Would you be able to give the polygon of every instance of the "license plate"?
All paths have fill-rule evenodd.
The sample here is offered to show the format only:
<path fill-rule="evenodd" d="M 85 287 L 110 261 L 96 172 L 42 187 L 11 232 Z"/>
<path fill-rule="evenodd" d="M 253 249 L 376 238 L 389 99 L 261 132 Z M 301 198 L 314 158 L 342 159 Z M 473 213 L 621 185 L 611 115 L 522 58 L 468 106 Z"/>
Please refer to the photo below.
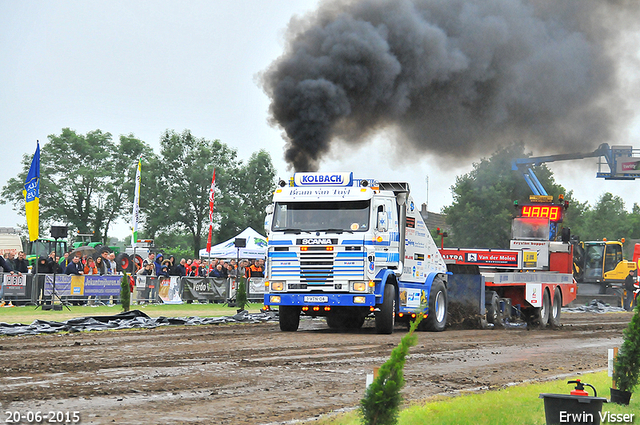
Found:
<path fill-rule="evenodd" d="M 304 302 L 307 303 L 327 303 L 328 301 L 328 296 L 304 296 Z"/>

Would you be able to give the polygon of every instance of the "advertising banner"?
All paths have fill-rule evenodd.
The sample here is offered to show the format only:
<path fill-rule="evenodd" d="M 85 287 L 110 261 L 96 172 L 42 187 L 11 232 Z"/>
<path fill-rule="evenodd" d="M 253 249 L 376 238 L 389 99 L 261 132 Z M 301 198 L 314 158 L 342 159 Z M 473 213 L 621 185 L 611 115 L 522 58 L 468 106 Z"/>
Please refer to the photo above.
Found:
<path fill-rule="evenodd" d="M 226 301 L 226 279 L 199 278 L 195 277 L 182 277 L 183 290 L 182 292 L 184 300 L 193 300 L 202 299 L 211 300 Z"/>
<path fill-rule="evenodd" d="M 617 158 L 616 162 L 617 168 L 617 174 L 640 174 L 640 158 L 636 157 L 628 156 L 622 156 Z"/>
<path fill-rule="evenodd" d="M 118 297 L 120 293 L 120 281 L 122 277 L 117 275 L 109 276 L 105 276 L 89 275 L 85 276 L 79 275 L 55 275 L 55 281 L 56 293 L 60 296 L 76 297 L 77 296 L 113 296 Z M 46 275 L 45 280 L 45 295 L 51 296 L 53 285 L 53 275 Z"/>
<path fill-rule="evenodd" d="M 168 304 L 180 304 L 183 302 L 180 296 L 180 284 L 179 279 L 181 278 L 177 276 L 173 276 L 168 278 L 164 277 L 159 278 L 159 296 L 163 303 Z"/>
<path fill-rule="evenodd" d="M 3 288 L 3 296 L 22 297 L 26 297 L 26 276 L 14 274 L 4 274 L 2 282 Z"/>
<path fill-rule="evenodd" d="M 482 267 L 517 268 L 518 268 L 518 258 L 519 252 L 510 250 L 491 250 L 469 249 L 445 248 L 440 250 L 442 256 L 446 263 L 452 264 L 469 265 L 474 265 Z"/>
<path fill-rule="evenodd" d="M 104 276 L 88 275 L 84 277 L 84 294 L 79 294 L 73 293 L 73 295 L 98 296 L 110 296 L 119 297 L 120 293 L 120 285 L 122 276 L 116 275 Z M 75 285 L 72 282 L 72 291 Z"/>

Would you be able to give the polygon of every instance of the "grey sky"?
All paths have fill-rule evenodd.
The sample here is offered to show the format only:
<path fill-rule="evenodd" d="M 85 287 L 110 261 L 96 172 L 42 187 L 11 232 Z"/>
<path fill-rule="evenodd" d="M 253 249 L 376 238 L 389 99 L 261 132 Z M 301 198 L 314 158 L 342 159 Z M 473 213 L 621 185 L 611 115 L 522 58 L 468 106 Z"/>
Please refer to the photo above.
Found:
<path fill-rule="evenodd" d="M 190 129 L 195 136 L 219 140 L 238 149 L 241 159 L 262 147 L 270 152 L 281 178 L 289 174 L 284 160 L 281 130 L 270 126 L 267 121 L 269 100 L 258 84 L 256 75 L 283 53 L 283 35 L 290 18 L 316 9 L 317 1 L 254 0 L 224 1 L 0 1 L 0 146 L 4 162 L 0 172 L 0 185 L 19 173 L 21 156 L 34 154 L 37 139 L 44 144 L 49 134 L 59 134 L 64 126 L 82 133 L 97 129 L 118 135 L 132 133 L 158 150 L 160 134 L 167 129 Z M 451 202 L 450 186 L 455 183 L 455 175 L 471 170 L 471 164 L 466 160 L 457 168 L 440 169 L 438 158 L 427 156 L 410 158 L 401 165 L 382 137 L 357 149 L 335 148 L 321 166 L 321 170 L 354 171 L 358 176 L 410 181 L 416 202 L 423 203 L 426 197 L 425 176 L 429 176 L 429 209 L 436 211 Z M 594 203 L 605 190 L 623 196 L 629 210 L 634 202 L 640 202 L 640 182 L 607 182 L 596 179 L 595 159 L 550 165 L 559 183 L 574 191 L 578 199 Z M 24 225 L 24 218 L 7 206 L 0 206 L 0 226 Z M 640 119 L 631 127 L 620 132 L 628 139 L 602 142 L 639 146 Z M 126 237 L 126 225 L 122 223 L 111 230 L 111 236 Z M 624 77 L 637 88 L 635 72 Z"/>

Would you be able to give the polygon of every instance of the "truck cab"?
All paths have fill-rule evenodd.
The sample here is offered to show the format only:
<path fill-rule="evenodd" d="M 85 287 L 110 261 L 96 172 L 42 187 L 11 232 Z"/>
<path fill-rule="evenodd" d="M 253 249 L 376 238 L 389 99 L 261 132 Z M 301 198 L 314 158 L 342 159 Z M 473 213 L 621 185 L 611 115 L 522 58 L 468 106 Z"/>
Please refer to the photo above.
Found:
<path fill-rule="evenodd" d="M 372 179 L 354 179 L 352 173 L 296 173 L 288 186 L 284 181 L 274 193 L 274 204 L 267 209 L 265 226 L 268 236 L 267 292 L 264 304 L 279 308 L 281 330 L 294 332 L 298 328 L 300 315 L 324 316 L 331 328 L 360 328 L 368 316 L 374 316 L 378 333 L 391 333 L 396 320 L 406 320 L 421 313 L 432 319 L 425 321 L 438 330 L 443 330 L 446 319 L 446 266 L 410 197 L 408 183 L 378 182 Z M 420 310 L 422 304 L 427 304 L 434 280 L 440 294 L 439 310 L 434 304 L 430 313 L 428 306 Z"/>

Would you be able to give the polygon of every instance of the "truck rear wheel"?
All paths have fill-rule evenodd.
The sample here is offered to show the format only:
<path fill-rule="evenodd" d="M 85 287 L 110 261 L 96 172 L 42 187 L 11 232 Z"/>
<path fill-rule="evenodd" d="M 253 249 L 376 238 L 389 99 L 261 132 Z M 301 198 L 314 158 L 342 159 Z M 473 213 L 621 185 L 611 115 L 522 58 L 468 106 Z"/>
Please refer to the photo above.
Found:
<path fill-rule="evenodd" d="M 360 329 L 363 325 L 366 317 L 359 312 L 355 311 L 348 311 L 338 312 L 334 311 L 326 316 L 326 321 L 329 328 L 334 329 Z"/>
<path fill-rule="evenodd" d="M 375 322 L 376 332 L 379 334 L 389 334 L 393 333 L 395 322 L 396 294 L 395 286 L 387 282 L 385 285 L 383 303 L 379 307 L 379 311 L 376 311 L 375 316 Z"/>
<path fill-rule="evenodd" d="M 436 277 L 432 285 L 429 295 L 429 306 L 428 315 L 425 321 L 425 326 L 426 330 L 431 331 L 440 332 L 445 330 L 448 306 L 448 300 L 446 288 L 441 278 Z"/>
<path fill-rule="evenodd" d="M 550 323 L 552 327 L 556 327 L 560 326 L 560 321 L 562 302 L 562 297 L 559 288 L 556 288 L 554 295 L 553 304 L 550 311 Z"/>
<path fill-rule="evenodd" d="M 288 332 L 296 332 L 299 326 L 300 316 L 300 310 L 298 307 L 288 306 L 281 306 L 279 309 L 279 323 L 281 331 Z"/>

